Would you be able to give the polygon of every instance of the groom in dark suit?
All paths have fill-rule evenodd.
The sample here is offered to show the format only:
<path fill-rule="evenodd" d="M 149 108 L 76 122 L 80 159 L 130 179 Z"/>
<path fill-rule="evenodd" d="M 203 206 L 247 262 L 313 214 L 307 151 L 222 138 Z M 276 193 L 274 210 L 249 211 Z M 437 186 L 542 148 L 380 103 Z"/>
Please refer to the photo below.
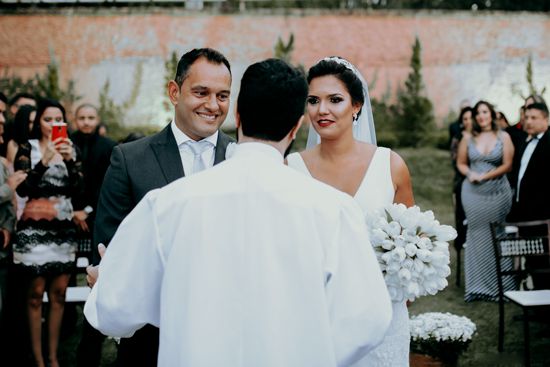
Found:
<path fill-rule="evenodd" d="M 222 54 L 212 49 L 204 48 L 193 50 L 183 55 L 178 64 L 175 80 L 170 81 L 168 85 L 168 95 L 175 109 L 175 119 L 160 132 L 152 136 L 114 148 L 111 157 L 111 164 L 104 179 L 99 200 L 94 233 L 95 249 L 98 243 L 108 244 L 122 221 L 145 195 L 150 191 L 164 186 L 179 178 L 212 166 L 225 160 L 227 145 L 234 140 L 219 130 L 228 113 L 231 82 L 230 64 Z M 158 351 L 158 329 L 147 324 L 130 338 L 122 339 L 119 347 L 117 360 L 119 366 L 156 366 Z M 99 264 L 99 256 L 95 256 L 94 262 Z"/>
<path fill-rule="evenodd" d="M 526 221 L 550 219 L 550 143 L 549 120 L 549 111 L 546 103 L 534 103 L 527 106 L 525 110 L 525 129 L 529 136 L 527 140 L 520 145 L 514 159 L 512 182 L 516 189 L 512 210 L 508 219 L 512 221 Z M 547 276 L 543 277 L 532 275 L 535 289 L 550 288 L 550 282 Z M 548 259 L 537 259 L 534 264 L 532 258 L 527 266 L 542 267 L 550 267 Z"/>

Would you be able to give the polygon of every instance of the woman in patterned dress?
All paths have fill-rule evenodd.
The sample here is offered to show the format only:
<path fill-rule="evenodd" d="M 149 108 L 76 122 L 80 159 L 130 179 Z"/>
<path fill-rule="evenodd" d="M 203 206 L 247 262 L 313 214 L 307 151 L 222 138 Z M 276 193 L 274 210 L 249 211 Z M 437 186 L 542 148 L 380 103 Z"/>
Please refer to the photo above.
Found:
<path fill-rule="evenodd" d="M 44 291 L 48 292 L 49 303 L 48 330 L 49 345 L 48 350 L 49 366 L 58 367 L 57 353 L 61 323 L 64 309 L 65 295 L 71 273 L 74 268 L 76 247 L 75 236 L 76 228 L 72 221 L 73 212 L 71 198 L 81 193 L 83 182 L 80 162 L 76 161 L 75 152 L 69 139 L 61 138 L 51 141 L 53 122 L 65 122 L 65 111 L 62 105 L 54 100 L 41 100 L 38 106 L 29 141 L 20 145 L 14 164 L 16 170 L 23 170 L 29 174 L 26 179 L 16 190 L 21 197 L 29 196 L 19 222 L 14 243 L 14 264 L 23 268 L 30 278 L 30 284 L 27 296 L 27 307 L 32 349 L 37 366 L 41 367 L 45 366 L 42 350 L 41 332 L 42 318 L 42 300 Z"/>
<path fill-rule="evenodd" d="M 465 212 L 468 225 L 466 237 L 465 264 L 465 301 L 481 300 L 492 301 L 498 301 L 496 265 L 490 229 L 490 222 L 503 221 L 510 210 L 512 202 L 512 190 L 505 174 L 511 170 L 514 151 L 514 147 L 510 136 L 505 132 L 500 130 L 496 123 L 496 113 L 492 105 L 484 101 L 479 101 L 474 107 L 473 111 L 474 118 L 472 134 L 466 134 L 459 144 L 457 163 L 457 168 L 466 177 L 462 185 L 462 202 Z M 514 288 L 513 279 L 507 279 L 504 284 L 505 290 Z M 511 267 L 511 263 L 502 263 L 503 269 Z"/>

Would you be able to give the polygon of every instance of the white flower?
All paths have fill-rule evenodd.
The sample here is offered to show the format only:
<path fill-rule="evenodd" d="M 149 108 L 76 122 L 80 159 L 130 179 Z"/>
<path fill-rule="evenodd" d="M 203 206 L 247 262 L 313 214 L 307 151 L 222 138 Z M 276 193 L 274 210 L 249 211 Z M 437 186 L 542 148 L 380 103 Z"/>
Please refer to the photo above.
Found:
<path fill-rule="evenodd" d="M 391 260 L 397 262 L 401 263 L 406 257 L 406 253 L 403 247 L 396 247 L 390 252 L 391 256 Z"/>
<path fill-rule="evenodd" d="M 415 206 L 407 208 L 405 212 L 400 215 L 399 221 L 401 225 L 403 228 L 412 229 L 416 229 L 418 225 L 418 222 L 420 211 L 419 207 Z"/>
<path fill-rule="evenodd" d="M 430 262 L 432 257 L 432 252 L 426 249 L 419 249 L 416 254 L 419 259 L 424 262 Z"/>
<path fill-rule="evenodd" d="M 407 281 L 411 280 L 411 272 L 407 269 L 403 268 L 398 271 L 398 275 L 401 281 Z"/>
<path fill-rule="evenodd" d="M 386 239 L 388 238 L 387 234 L 382 230 L 379 228 L 374 228 L 370 233 L 370 238 L 372 243 L 376 243 L 376 244 L 380 243 Z"/>
<path fill-rule="evenodd" d="M 445 242 L 453 240 L 457 237 L 457 233 L 455 229 L 452 227 L 448 225 L 440 225 L 439 227 L 435 229 L 435 237 L 436 237 L 438 241 L 443 241 Z"/>
<path fill-rule="evenodd" d="M 392 250 L 395 246 L 393 241 L 389 240 L 383 240 L 381 244 L 381 247 L 386 250 Z"/>
<path fill-rule="evenodd" d="M 448 286 L 446 278 L 450 273 L 449 263 L 450 259 L 448 240 L 454 230 L 448 226 L 442 226 L 434 217 L 432 211 L 422 212 L 418 206 L 407 208 L 401 204 L 394 204 L 387 206 L 383 211 L 374 211 L 366 214 L 365 219 L 368 226 L 373 247 L 391 297 L 393 301 L 413 300 L 420 296 L 434 294 Z"/>
<path fill-rule="evenodd" d="M 392 221 L 382 228 L 382 229 L 387 232 L 388 235 L 392 237 L 396 237 L 401 234 L 401 227 L 398 222 L 394 221 Z"/>
<path fill-rule="evenodd" d="M 412 243 L 407 243 L 406 247 L 405 245 L 405 250 L 406 254 L 410 257 L 413 257 L 416 253 L 418 249 L 418 247 Z"/>
<path fill-rule="evenodd" d="M 398 221 L 403 213 L 406 211 L 407 207 L 403 204 L 394 204 L 396 205 L 391 205 L 386 208 L 386 210 L 389 215 L 393 221 Z"/>
<path fill-rule="evenodd" d="M 463 316 L 459 316 L 448 313 L 429 312 L 415 316 L 412 316 L 409 323 L 410 327 L 411 339 L 414 341 L 424 340 L 429 341 L 431 340 L 439 342 L 452 341 L 461 341 L 466 343 L 470 342 L 476 330 L 476 325 L 469 319 Z"/>

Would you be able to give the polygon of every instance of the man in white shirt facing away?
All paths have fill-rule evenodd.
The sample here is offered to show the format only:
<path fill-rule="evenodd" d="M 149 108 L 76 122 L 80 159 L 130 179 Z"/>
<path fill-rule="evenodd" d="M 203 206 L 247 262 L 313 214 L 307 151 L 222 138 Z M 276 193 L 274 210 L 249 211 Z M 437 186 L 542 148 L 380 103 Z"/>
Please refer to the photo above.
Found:
<path fill-rule="evenodd" d="M 125 337 L 149 322 L 160 328 L 159 366 L 226 367 L 329 367 L 350 365 L 382 341 L 391 318 L 390 300 L 375 256 L 370 244 L 361 210 L 351 197 L 285 166 L 283 155 L 295 137 L 302 122 L 307 89 L 306 81 L 301 73 L 281 60 L 270 59 L 250 66 L 243 75 L 236 113 L 239 142 L 232 157 L 209 170 L 174 182 L 163 188 L 150 192 L 123 221 L 111 242 L 99 268 L 99 277 L 85 306 L 85 315 L 92 325 L 107 335 Z"/>

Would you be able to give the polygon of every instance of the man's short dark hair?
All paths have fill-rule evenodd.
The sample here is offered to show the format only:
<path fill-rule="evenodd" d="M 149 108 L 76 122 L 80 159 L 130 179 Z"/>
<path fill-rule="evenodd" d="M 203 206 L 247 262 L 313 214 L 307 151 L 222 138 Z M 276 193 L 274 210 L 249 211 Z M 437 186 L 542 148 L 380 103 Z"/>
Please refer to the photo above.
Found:
<path fill-rule="evenodd" d="M 201 48 L 197 49 L 194 49 L 184 54 L 179 61 L 177 66 L 177 70 L 175 80 L 180 88 L 188 74 L 189 69 L 192 64 L 198 59 L 202 57 L 206 58 L 210 62 L 216 64 L 222 64 L 226 66 L 231 76 L 231 70 L 230 65 L 228 61 L 223 54 L 220 53 L 220 52 L 210 48 Z"/>
<path fill-rule="evenodd" d="M 237 102 L 237 111 L 239 115 L 243 134 L 246 136 L 263 140 L 279 142 L 286 136 L 297 123 L 304 112 L 308 88 L 305 76 L 297 69 L 278 59 L 269 59 L 249 66 L 242 77 L 240 90 Z"/>
<path fill-rule="evenodd" d="M 19 99 L 24 98 L 35 100 L 36 100 L 36 97 L 33 95 L 29 93 L 23 92 L 15 94 L 10 100 L 8 105 L 13 106 Z"/>
<path fill-rule="evenodd" d="M 0 93 L 0 101 L 5 102 L 3 103 L 8 104 L 8 100 L 5 94 L 1 92 Z"/>
<path fill-rule="evenodd" d="M 535 109 L 541 111 L 544 117 L 546 118 L 549 116 L 549 112 L 548 107 L 545 103 L 537 102 L 536 102 L 526 106 L 526 111 L 528 110 Z"/>

